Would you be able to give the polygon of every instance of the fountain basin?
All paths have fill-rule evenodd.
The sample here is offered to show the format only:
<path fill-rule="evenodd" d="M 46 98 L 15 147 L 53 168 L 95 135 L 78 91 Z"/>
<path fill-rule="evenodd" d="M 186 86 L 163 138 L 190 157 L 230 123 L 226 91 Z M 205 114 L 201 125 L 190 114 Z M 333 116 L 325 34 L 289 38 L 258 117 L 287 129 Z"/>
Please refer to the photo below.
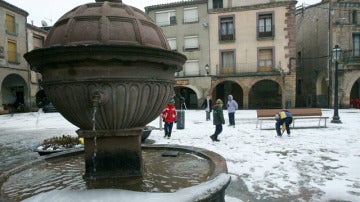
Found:
<path fill-rule="evenodd" d="M 110 182 L 99 181 L 99 185 L 102 189 L 96 189 L 96 184 L 93 180 L 82 182 L 81 174 L 84 174 L 84 162 L 77 166 L 81 168 L 80 174 L 75 172 L 75 177 L 70 175 L 50 177 L 41 175 L 47 171 L 38 170 L 45 165 L 50 165 L 49 169 L 55 175 L 59 175 L 59 172 L 73 172 L 77 167 L 69 164 L 66 169 L 53 167 L 58 161 L 62 164 L 68 164 L 76 159 L 82 159 L 83 150 L 77 149 L 43 157 L 33 162 L 25 164 L 4 173 L 0 176 L 1 191 L 2 195 L 7 193 L 12 197 L 17 196 L 25 198 L 5 198 L 9 200 L 16 201 L 27 199 L 30 201 L 38 201 L 56 199 L 56 201 L 83 201 L 87 200 L 124 201 L 167 201 L 171 200 L 178 201 L 224 201 L 224 192 L 230 180 L 227 169 L 225 160 L 219 155 L 215 153 L 204 149 L 174 145 L 143 145 L 146 169 L 155 171 L 150 175 L 149 179 L 145 179 L 147 174 L 145 176 L 141 186 L 136 185 L 132 182 L 139 182 L 139 178 L 130 183 L 127 178 L 119 178 L 122 189 L 117 188 L 116 183 Z M 178 151 L 182 157 L 161 157 L 161 154 L 166 151 Z M 32 180 L 40 179 L 41 183 L 43 178 L 56 184 L 50 184 L 45 180 L 43 185 L 35 185 L 40 187 L 32 189 Z M 36 194 L 32 196 L 22 193 L 24 190 Z M 148 185 L 164 184 L 164 187 L 153 187 Z M 125 180 L 130 186 L 124 187 Z M 173 161 L 178 163 L 169 162 L 167 165 L 166 161 Z M 11 187 L 13 184 L 21 187 Z M 159 180 L 154 179 L 158 176 L 160 176 Z M 189 162 L 186 166 L 184 162 Z M 35 180 L 33 184 L 38 184 Z M 153 178 L 154 182 L 150 183 Z M 168 183 L 166 179 L 170 179 Z M 10 197 L 5 195 L 2 197 Z M 12 193 L 18 191 L 18 193 Z"/>

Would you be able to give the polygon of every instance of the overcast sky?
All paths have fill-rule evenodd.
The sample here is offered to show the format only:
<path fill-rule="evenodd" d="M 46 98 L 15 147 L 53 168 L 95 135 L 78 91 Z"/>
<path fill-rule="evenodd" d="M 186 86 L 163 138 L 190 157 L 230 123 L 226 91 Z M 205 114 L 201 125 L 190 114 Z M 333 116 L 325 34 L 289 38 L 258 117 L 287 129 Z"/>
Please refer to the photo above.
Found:
<path fill-rule="evenodd" d="M 28 18 L 28 23 L 32 23 L 37 26 L 41 26 L 41 21 L 44 20 L 50 25 L 54 24 L 62 15 L 79 5 L 87 3 L 95 2 L 95 0 L 49 0 L 5 0 L 5 1 L 18 7 L 28 12 L 29 14 Z M 182 0 L 123 0 L 123 3 L 144 10 L 144 7 L 154 5 L 165 3 L 178 2 Z M 299 0 L 298 5 L 304 4 L 309 5 L 320 2 L 322 0 Z"/>

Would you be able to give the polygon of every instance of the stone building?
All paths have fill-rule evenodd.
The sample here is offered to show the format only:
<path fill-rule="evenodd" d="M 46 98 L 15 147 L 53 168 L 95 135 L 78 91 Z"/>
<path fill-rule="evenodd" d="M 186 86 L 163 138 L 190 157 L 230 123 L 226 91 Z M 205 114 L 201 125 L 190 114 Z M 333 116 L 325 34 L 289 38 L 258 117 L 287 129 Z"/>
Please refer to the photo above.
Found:
<path fill-rule="evenodd" d="M 48 33 L 47 29 L 37 27 L 30 24 L 27 24 L 27 36 L 28 52 L 29 52 L 34 49 L 41 48 L 44 46 L 44 43 Z M 30 93 L 31 105 L 30 105 L 32 110 L 37 110 L 38 108 L 37 104 L 36 103 L 36 93 L 40 90 L 42 89 L 40 85 L 40 83 L 42 79 L 42 75 L 39 73 L 35 71 L 30 69 L 30 66 L 28 66 L 30 74 Z M 37 67 L 32 67 L 35 68 Z"/>
<path fill-rule="evenodd" d="M 175 93 L 185 98 L 185 101 L 187 108 L 198 108 L 201 104 L 205 96 L 210 93 L 211 82 L 211 78 L 206 67 L 209 67 L 210 60 L 209 57 L 209 23 L 207 11 L 207 0 L 192 0 L 194 1 L 189 1 L 151 6 L 144 8 L 147 13 L 163 31 L 168 40 L 170 46 L 172 50 L 180 52 L 188 57 L 182 71 L 176 74 L 176 82 Z"/>
<path fill-rule="evenodd" d="M 0 32 L 0 113 L 8 113 L 37 110 L 36 100 L 35 97 L 40 88 L 39 83 L 42 76 L 34 71 L 31 71 L 29 65 L 23 57 L 25 53 L 34 49 L 43 47 L 44 42 L 47 35 L 48 31 L 42 28 L 37 27 L 27 23 L 27 12 L 5 1 L 0 1 L 0 25 L 2 28 Z"/>
<path fill-rule="evenodd" d="M 296 10 L 297 36 L 297 76 L 297 105 L 309 107 L 334 107 L 335 83 L 335 63 L 332 59 L 333 50 L 336 45 L 340 47 L 342 55 L 339 61 L 338 70 L 338 89 L 339 107 L 346 108 L 350 106 L 350 99 L 356 98 L 360 98 L 360 25 L 360 2 L 351 0 L 323 0 L 322 2 Z"/>
<path fill-rule="evenodd" d="M 0 113 L 5 113 L 15 111 L 25 111 L 30 109 L 31 96 L 29 92 L 30 82 L 29 70 L 25 60 L 22 56 L 27 52 L 26 28 L 27 24 L 26 20 L 29 13 L 4 1 L 0 1 L 0 79 Z"/>
<path fill-rule="evenodd" d="M 227 102 L 227 95 L 231 94 L 239 102 L 239 107 L 244 109 L 294 107 L 295 102 L 296 74 L 296 52 L 295 47 L 296 43 L 295 28 L 295 7 L 296 1 L 292 0 L 285 1 L 281 0 L 234 1 L 228 0 L 212 0 L 206 1 L 195 0 L 189 1 L 145 7 L 146 12 L 161 26 L 171 45 L 174 38 L 178 47 L 173 49 L 186 55 L 188 59 L 183 71 L 176 76 L 177 87 L 188 103 L 195 108 L 199 107 L 207 94 L 211 94 L 213 99 L 220 98 Z M 197 20 L 188 24 L 186 16 L 191 14 L 186 11 L 197 8 Z M 185 46 L 190 44 L 194 46 L 189 49 Z M 186 96 L 188 91 L 191 96 Z M 198 43 L 194 42 L 196 38 Z"/>

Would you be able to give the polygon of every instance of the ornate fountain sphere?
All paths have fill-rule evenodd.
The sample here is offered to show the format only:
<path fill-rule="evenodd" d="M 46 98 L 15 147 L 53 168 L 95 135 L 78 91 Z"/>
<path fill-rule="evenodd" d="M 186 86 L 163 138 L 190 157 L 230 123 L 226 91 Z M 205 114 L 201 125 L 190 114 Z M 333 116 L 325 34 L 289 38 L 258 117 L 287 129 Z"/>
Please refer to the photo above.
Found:
<path fill-rule="evenodd" d="M 143 172 L 143 166 L 141 152 L 141 137 L 142 131 L 146 124 L 157 118 L 165 106 L 167 101 L 174 95 L 173 88 L 175 83 L 174 72 L 180 71 L 186 59 L 184 55 L 170 50 L 168 43 L 160 28 L 155 25 L 152 20 L 139 9 L 123 4 L 119 0 L 107 1 L 96 0 L 97 3 L 85 4 L 77 7 L 65 14 L 58 20 L 50 31 L 45 43 L 45 47 L 41 49 L 36 49 L 24 55 L 32 67 L 37 67 L 43 76 L 42 85 L 47 96 L 61 114 L 69 121 L 80 128 L 78 135 L 85 138 L 85 162 L 86 170 L 85 177 L 134 176 L 140 176 Z"/>
<path fill-rule="evenodd" d="M 96 0 L 100 3 L 91 3 L 79 6 L 65 14 L 57 21 L 51 30 L 45 42 L 45 48 L 32 51 L 24 56 L 32 66 L 36 66 L 43 75 L 43 86 L 47 95 L 61 114 L 69 121 L 83 130 L 90 130 L 94 127 L 92 121 L 93 105 L 97 105 L 98 109 L 96 116 L 96 130 L 142 127 L 153 120 L 160 114 L 168 99 L 173 95 L 174 75 L 175 71 L 180 71 L 186 57 L 170 50 L 168 43 L 160 28 L 153 23 L 152 19 L 136 8 L 122 4 L 120 0 L 106 1 Z M 97 104 L 93 98 L 95 94 L 100 94 L 101 98 Z"/>

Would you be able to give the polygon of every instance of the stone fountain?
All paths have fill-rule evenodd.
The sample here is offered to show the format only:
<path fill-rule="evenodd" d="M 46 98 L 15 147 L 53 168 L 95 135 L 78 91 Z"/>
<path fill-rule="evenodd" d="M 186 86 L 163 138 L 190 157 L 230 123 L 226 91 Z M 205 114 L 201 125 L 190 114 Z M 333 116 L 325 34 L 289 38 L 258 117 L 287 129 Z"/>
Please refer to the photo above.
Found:
<path fill-rule="evenodd" d="M 144 166 L 142 154 L 141 137 L 144 127 L 150 122 L 157 118 L 165 106 L 167 101 L 174 95 L 173 90 L 175 81 L 174 73 L 181 70 L 186 59 L 184 55 L 170 50 L 168 43 L 160 28 L 155 25 L 151 19 L 139 9 L 123 4 L 121 0 L 96 0 L 96 3 L 89 3 L 77 7 L 65 14 L 55 23 L 46 40 L 44 48 L 31 51 L 24 56 L 31 66 L 37 68 L 43 76 L 42 85 L 49 99 L 60 113 L 69 121 L 80 128 L 77 132 L 79 136 L 84 138 L 85 146 L 84 152 L 85 162 L 85 171 L 84 178 L 88 181 L 118 177 L 123 179 L 144 175 Z M 210 159 L 213 173 L 219 174 L 227 172 L 226 164 L 222 158 Z M 230 178 L 226 178 L 226 183 L 214 192 L 215 197 L 207 197 L 207 201 L 224 201 L 224 191 Z"/>

